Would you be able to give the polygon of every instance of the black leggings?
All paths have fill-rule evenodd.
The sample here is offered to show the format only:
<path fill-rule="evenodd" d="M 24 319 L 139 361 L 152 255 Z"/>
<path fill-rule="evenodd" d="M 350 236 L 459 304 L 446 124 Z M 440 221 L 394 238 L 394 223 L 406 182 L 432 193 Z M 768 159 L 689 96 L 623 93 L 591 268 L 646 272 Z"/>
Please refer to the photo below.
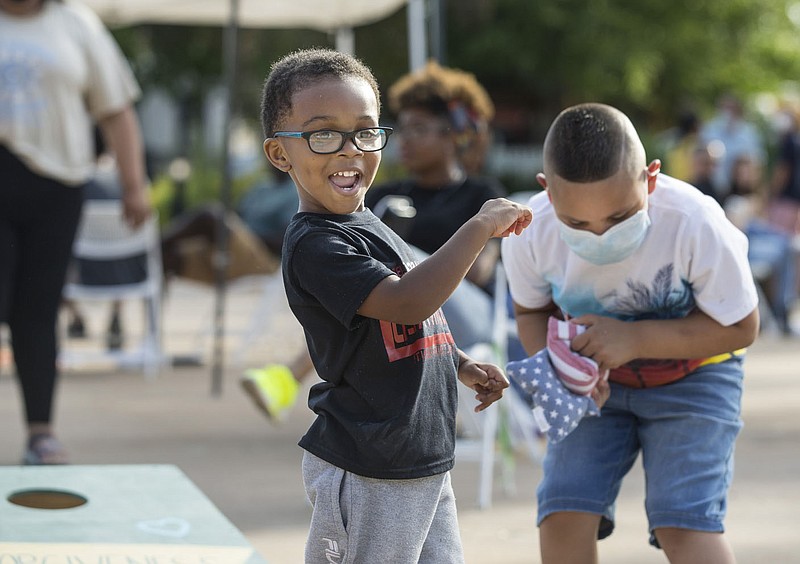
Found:
<path fill-rule="evenodd" d="M 0 145 L 0 322 L 6 323 L 10 329 L 13 353 L 25 405 L 27 423 L 50 423 L 56 380 L 57 336 L 57 318 L 65 276 L 72 252 L 72 246 L 82 207 L 83 187 L 68 186 L 35 174 L 4 147 Z"/>

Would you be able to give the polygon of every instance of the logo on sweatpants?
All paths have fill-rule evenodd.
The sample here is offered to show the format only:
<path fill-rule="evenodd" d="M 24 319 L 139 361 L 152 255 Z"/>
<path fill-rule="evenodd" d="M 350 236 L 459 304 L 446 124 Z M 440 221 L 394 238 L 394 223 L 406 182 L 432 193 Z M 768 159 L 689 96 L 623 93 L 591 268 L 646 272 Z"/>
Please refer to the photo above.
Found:
<path fill-rule="evenodd" d="M 339 551 L 338 542 L 332 539 L 324 538 L 322 539 L 327 545 L 325 552 L 326 561 L 330 563 L 336 564 L 341 562 L 342 556 Z"/>

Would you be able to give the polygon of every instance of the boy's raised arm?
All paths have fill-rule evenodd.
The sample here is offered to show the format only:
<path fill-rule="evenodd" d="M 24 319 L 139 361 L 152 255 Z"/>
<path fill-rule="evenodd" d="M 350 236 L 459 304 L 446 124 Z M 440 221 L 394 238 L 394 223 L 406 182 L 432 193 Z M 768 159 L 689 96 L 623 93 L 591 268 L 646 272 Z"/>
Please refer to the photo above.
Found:
<path fill-rule="evenodd" d="M 518 234 L 532 222 L 532 213 L 529 207 L 503 198 L 486 201 L 478 213 L 463 225 L 441 248 L 402 277 L 389 276 L 375 287 L 357 312 L 363 316 L 411 325 L 420 323 L 432 315 L 450 296 L 467 273 L 488 240 L 494 237 L 504 237 L 514 233 Z"/>

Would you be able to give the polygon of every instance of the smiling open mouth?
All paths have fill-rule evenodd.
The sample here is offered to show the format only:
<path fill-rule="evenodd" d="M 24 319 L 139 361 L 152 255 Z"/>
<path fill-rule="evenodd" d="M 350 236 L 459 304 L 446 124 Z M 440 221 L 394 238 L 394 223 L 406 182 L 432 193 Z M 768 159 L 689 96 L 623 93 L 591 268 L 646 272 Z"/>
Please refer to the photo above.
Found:
<path fill-rule="evenodd" d="M 331 182 L 335 184 L 339 188 L 345 190 L 349 190 L 355 187 L 359 182 L 361 175 L 355 171 L 342 171 L 332 174 L 330 177 Z"/>

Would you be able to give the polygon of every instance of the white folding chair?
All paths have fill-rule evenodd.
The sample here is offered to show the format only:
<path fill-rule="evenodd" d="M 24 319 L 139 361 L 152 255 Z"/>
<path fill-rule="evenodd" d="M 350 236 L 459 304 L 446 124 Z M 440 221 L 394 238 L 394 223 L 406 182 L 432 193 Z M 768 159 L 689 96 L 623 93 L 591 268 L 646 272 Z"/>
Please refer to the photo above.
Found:
<path fill-rule="evenodd" d="M 276 312 L 282 307 L 285 297 L 281 272 L 274 273 L 255 277 L 256 287 L 259 295 L 257 303 L 248 317 L 247 327 L 241 331 L 241 338 L 232 355 L 232 363 L 238 370 L 247 367 L 247 355 L 252 347 L 267 334 Z M 236 287 L 236 281 L 231 286 Z"/>
<path fill-rule="evenodd" d="M 458 411 L 459 435 L 456 441 L 456 462 L 472 461 L 480 463 L 477 502 L 479 508 L 484 509 L 491 506 L 496 454 L 496 441 L 499 418 L 499 407 L 496 403 L 480 413 L 474 413 L 475 400 L 473 391 L 460 383 L 458 384 L 459 406 Z M 464 351 L 476 360 L 501 365 L 496 349 L 490 344 L 480 343 Z"/>
<path fill-rule="evenodd" d="M 513 388 L 509 387 L 500 401 L 479 413 L 474 412 L 475 401 L 471 390 L 459 384 L 459 411 L 460 435 L 456 442 L 456 461 L 477 461 L 480 465 L 480 471 L 477 501 L 479 508 L 484 509 L 491 506 L 497 449 L 497 441 L 501 428 L 505 428 L 512 447 L 521 441 L 531 459 L 537 462 L 541 460 L 541 446 L 535 431 L 535 423 L 530 409 L 526 407 Z M 494 363 L 505 369 L 509 336 L 513 333 L 515 328 L 507 313 L 507 283 L 502 265 L 498 265 L 496 274 L 492 326 L 492 342 L 476 344 L 464 352 L 477 360 Z M 513 493 L 514 472 L 506 457 L 501 457 L 503 486 L 507 493 Z"/>
<path fill-rule="evenodd" d="M 132 229 L 124 220 L 121 202 L 114 200 L 88 200 L 84 205 L 81 221 L 73 248 L 73 258 L 95 261 L 110 261 L 142 255 L 146 257 L 146 272 L 143 280 L 132 283 L 90 285 L 78 280 L 71 280 L 66 283 L 63 292 L 64 298 L 77 301 L 86 300 L 100 300 L 105 301 L 135 299 L 143 299 L 145 306 L 145 321 L 142 342 L 138 349 L 102 351 L 80 350 L 74 347 L 62 349 L 59 360 L 66 369 L 83 364 L 103 360 L 115 361 L 120 366 L 141 366 L 147 377 L 156 377 L 163 362 L 161 326 L 161 297 L 163 276 L 160 246 L 160 237 L 156 214 L 151 215 L 138 229 Z"/>
<path fill-rule="evenodd" d="M 285 300 L 281 273 L 244 276 L 226 283 L 226 292 L 228 296 L 247 294 L 253 294 L 256 303 L 249 305 L 250 311 L 244 316 L 247 320 L 245 327 L 233 327 L 227 324 L 224 334 L 226 341 L 226 358 L 229 345 L 232 350 L 230 354 L 230 366 L 240 371 L 248 367 L 249 355 L 256 344 L 268 334 L 276 312 L 280 310 Z M 209 312 L 198 325 L 202 328 L 195 334 L 191 348 L 194 352 L 188 356 L 202 363 L 204 351 L 210 350 L 215 328 L 212 316 L 213 312 Z"/>

